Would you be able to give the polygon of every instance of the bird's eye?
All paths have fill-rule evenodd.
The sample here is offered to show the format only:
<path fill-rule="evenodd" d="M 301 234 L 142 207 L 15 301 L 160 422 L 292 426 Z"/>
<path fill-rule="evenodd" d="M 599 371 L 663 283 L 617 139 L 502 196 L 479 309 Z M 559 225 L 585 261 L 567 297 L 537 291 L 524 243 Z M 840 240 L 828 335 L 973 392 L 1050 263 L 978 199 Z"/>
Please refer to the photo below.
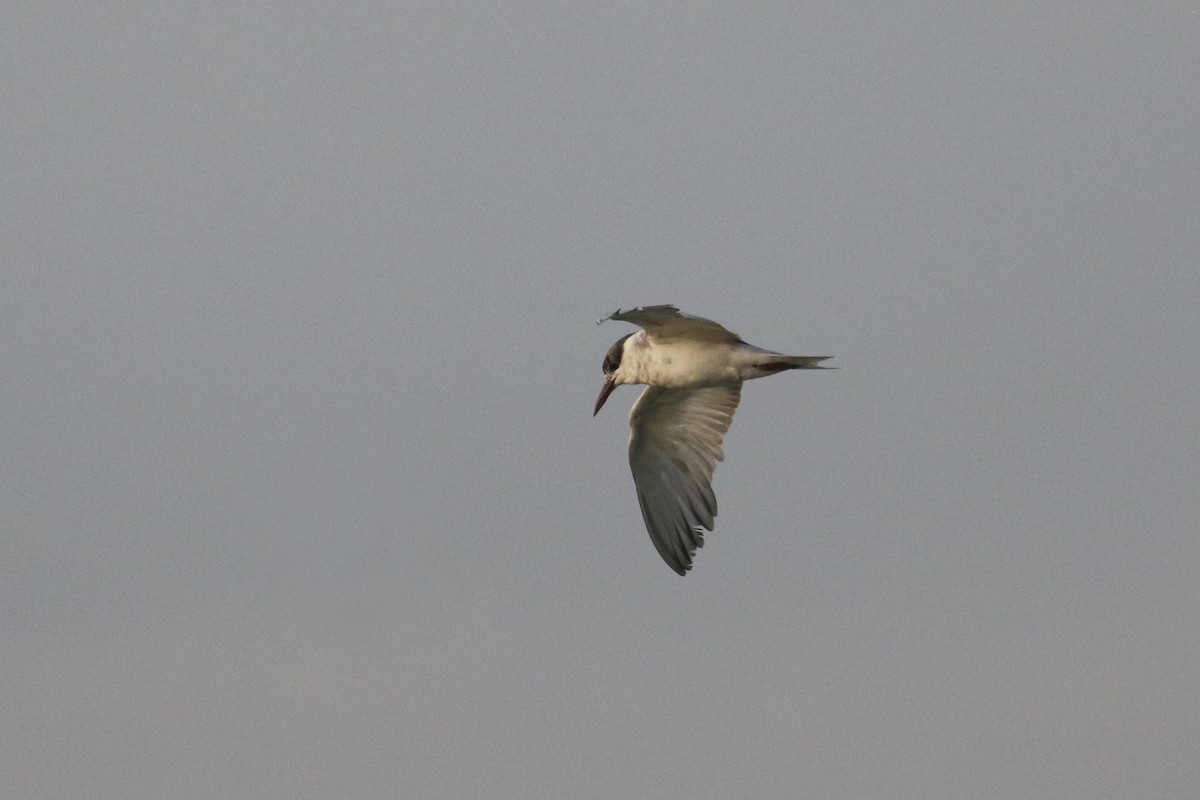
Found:
<path fill-rule="evenodd" d="M 602 368 L 605 374 L 609 374 L 615 372 L 621 365 L 623 345 L 626 340 L 630 338 L 633 334 L 627 334 L 617 341 L 609 350 L 606 355 L 602 364 Z"/>

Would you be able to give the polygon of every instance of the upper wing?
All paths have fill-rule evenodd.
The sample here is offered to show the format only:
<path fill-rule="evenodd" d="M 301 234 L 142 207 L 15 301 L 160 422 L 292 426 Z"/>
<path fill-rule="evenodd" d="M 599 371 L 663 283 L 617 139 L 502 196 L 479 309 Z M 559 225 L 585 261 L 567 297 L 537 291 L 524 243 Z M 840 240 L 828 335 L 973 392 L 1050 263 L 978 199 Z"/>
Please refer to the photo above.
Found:
<path fill-rule="evenodd" d="M 690 568 L 694 551 L 703 545 L 702 528 L 712 531 L 718 505 L 710 484 L 717 461 L 723 460 L 722 442 L 740 398 L 741 383 L 693 389 L 665 389 L 651 386 L 644 391 L 631 411 L 630 463 L 644 520 L 651 538 L 662 558 L 681 576 Z"/>
<path fill-rule="evenodd" d="M 710 320 L 681 313 L 677 308 L 671 305 L 657 305 L 636 308 L 626 311 L 619 310 L 600 319 L 599 323 L 608 320 L 628 321 L 642 327 L 652 340 L 666 340 L 679 336 L 706 341 L 736 343 L 741 341 L 739 337 L 719 324 Z"/>

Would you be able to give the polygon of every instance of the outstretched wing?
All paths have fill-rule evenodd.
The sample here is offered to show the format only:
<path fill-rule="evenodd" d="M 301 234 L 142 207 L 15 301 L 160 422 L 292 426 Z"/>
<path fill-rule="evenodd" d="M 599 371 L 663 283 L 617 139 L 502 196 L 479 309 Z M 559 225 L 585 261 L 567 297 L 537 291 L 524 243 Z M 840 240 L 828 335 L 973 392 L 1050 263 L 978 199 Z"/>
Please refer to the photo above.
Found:
<path fill-rule="evenodd" d="M 609 320 L 627 321 L 642 327 L 652 341 L 667 341 L 673 338 L 680 337 L 703 341 L 736 343 L 741 342 L 741 338 L 714 321 L 681 313 L 674 305 L 657 305 L 636 308 L 626 311 L 619 310 L 602 318 L 597 322 Z"/>
<path fill-rule="evenodd" d="M 670 567 L 682 576 L 690 567 L 695 550 L 703 545 L 703 529 L 712 530 L 718 506 L 710 484 L 717 462 L 723 460 L 722 442 L 740 398 L 741 383 L 692 389 L 667 389 L 651 386 L 645 390 L 633 407 L 630 417 L 629 459 L 645 524 L 655 547 Z"/>

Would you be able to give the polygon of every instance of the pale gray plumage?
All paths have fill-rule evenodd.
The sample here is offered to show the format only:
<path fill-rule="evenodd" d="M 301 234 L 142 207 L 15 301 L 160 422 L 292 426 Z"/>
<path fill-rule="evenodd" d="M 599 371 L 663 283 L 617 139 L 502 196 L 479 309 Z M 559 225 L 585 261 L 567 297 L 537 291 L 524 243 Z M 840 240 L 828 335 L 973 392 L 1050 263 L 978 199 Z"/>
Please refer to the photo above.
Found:
<path fill-rule="evenodd" d="M 701 528 L 712 531 L 717 510 L 717 502 L 710 483 L 717 463 L 725 458 L 721 445 L 739 401 L 741 388 L 739 384 L 679 390 L 648 387 L 632 407 L 629 459 L 644 520 L 653 543 L 664 560 L 679 574 L 686 572 L 695 550 L 704 543 Z"/>
<path fill-rule="evenodd" d="M 630 413 L 629 459 L 645 524 L 656 549 L 669 566 L 682 576 L 690 569 L 695 550 L 703 545 L 703 530 L 712 531 L 718 508 L 711 484 L 717 461 L 723 460 L 722 442 L 739 402 L 742 381 L 792 369 L 816 369 L 825 357 L 789 356 L 752 346 L 716 322 L 680 313 L 674 306 L 661 305 L 616 312 L 598 320 L 629 321 L 644 329 L 621 338 L 609 349 L 602 366 L 606 380 L 594 409 L 597 414 L 614 388 L 622 384 L 648 384 Z"/>

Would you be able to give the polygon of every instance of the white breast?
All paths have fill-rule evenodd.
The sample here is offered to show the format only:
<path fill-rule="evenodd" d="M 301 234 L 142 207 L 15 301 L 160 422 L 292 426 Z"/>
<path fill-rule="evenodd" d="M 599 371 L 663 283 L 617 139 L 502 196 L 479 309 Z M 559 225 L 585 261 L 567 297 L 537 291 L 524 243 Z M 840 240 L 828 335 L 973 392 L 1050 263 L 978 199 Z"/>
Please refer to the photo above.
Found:
<path fill-rule="evenodd" d="M 724 384 L 738 381 L 739 377 L 733 358 L 734 348 L 727 344 L 683 339 L 662 343 L 651 343 L 642 331 L 628 339 L 617 378 L 619 383 L 645 384 L 667 388 L 680 388 Z"/>

